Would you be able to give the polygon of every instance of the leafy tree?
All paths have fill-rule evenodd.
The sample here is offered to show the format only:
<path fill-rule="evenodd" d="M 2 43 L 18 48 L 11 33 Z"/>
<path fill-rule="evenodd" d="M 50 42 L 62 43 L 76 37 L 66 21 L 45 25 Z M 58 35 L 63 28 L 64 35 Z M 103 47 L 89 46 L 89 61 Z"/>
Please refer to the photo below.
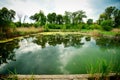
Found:
<path fill-rule="evenodd" d="M 56 23 L 59 24 L 63 24 L 63 16 L 59 14 L 59 15 L 56 16 Z"/>
<path fill-rule="evenodd" d="M 11 26 L 12 21 L 15 17 L 15 13 L 16 14 L 14 10 L 8 10 L 7 8 L 3 7 L 4 8 L 0 9 L 0 30 L 2 33 L 4 28 L 5 29 L 9 27 L 10 26 Z"/>
<path fill-rule="evenodd" d="M 114 27 L 116 27 L 120 26 L 120 10 L 118 9 L 117 8 L 114 12 L 114 25 L 115 23 Z"/>
<path fill-rule="evenodd" d="M 52 16 L 50 12 L 47 16 L 47 22 L 52 24 Z"/>
<path fill-rule="evenodd" d="M 101 24 L 103 21 L 108 20 L 109 21 L 110 19 L 113 23 L 112 27 L 118 27 L 120 24 L 120 10 L 113 6 L 109 6 L 111 7 L 107 7 L 104 12 L 104 13 L 101 14 L 98 21 L 98 24 Z"/>
<path fill-rule="evenodd" d="M 35 20 L 38 24 L 40 21 L 40 26 L 42 26 L 46 24 L 46 17 L 43 12 L 44 11 L 39 10 L 41 11 L 39 13 L 35 13 L 34 15 L 29 18 L 33 20 Z"/>
<path fill-rule="evenodd" d="M 72 24 L 78 24 L 82 22 L 83 22 L 83 18 L 84 18 L 88 17 L 86 16 L 84 11 L 80 10 L 80 11 L 73 12 L 72 15 Z"/>
<path fill-rule="evenodd" d="M 71 14 L 73 13 L 65 11 L 64 20 L 65 24 L 70 24 L 71 22 Z"/>
<path fill-rule="evenodd" d="M 77 24 L 77 20 L 78 16 L 77 18 L 77 12 L 73 12 L 72 15 L 72 24 L 74 24 L 72 25 Z"/>
<path fill-rule="evenodd" d="M 112 19 L 112 17 L 116 8 L 112 6 L 109 6 L 111 7 L 107 7 L 105 10 L 105 13 L 108 21 L 109 18 L 110 19 Z"/>
<path fill-rule="evenodd" d="M 88 19 L 87 22 L 87 24 L 91 25 L 92 23 L 93 25 L 93 19 Z"/>
<path fill-rule="evenodd" d="M 52 24 L 55 24 L 56 22 L 56 13 L 49 13 L 47 16 L 47 21 Z"/>
<path fill-rule="evenodd" d="M 78 23 L 79 23 L 83 22 L 83 18 L 86 18 L 87 17 L 84 11 L 80 10 L 81 11 L 77 11 L 78 15 L 77 17 Z"/>

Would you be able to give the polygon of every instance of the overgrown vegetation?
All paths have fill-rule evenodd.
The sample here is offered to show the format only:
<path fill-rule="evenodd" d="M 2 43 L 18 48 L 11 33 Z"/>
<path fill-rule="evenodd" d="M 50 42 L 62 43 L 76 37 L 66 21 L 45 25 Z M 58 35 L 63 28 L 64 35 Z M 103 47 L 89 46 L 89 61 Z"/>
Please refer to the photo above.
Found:
<path fill-rule="evenodd" d="M 8 10 L 8 9 L 4 7 L 1 9 L 0 10 L 0 39 L 8 38 L 16 36 L 29 34 L 42 31 L 48 32 L 46 31 L 51 31 L 51 29 L 55 29 L 59 31 L 70 31 L 74 30 L 76 31 L 80 31 L 84 29 L 89 30 L 94 30 L 106 31 L 110 31 L 114 28 L 120 28 L 120 10 L 113 6 L 110 6 L 109 8 L 108 6 L 102 14 L 100 14 L 99 19 L 95 22 L 93 22 L 93 19 L 88 19 L 86 23 L 83 20 L 83 18 L 87 18 L 87 16 L 85 12 L 81 10 L 73 12 L 65 11 L 64 15 L 58 14 L 55 13 L 55 12 L 47 14 L 46 16 L 42 10 L 41 10 L 37 13 L 33 14 L 35 15 L 30 16 L 30 19 L 34 20 L 36 22 L 32 23 L 25 23 L 26 16 L 22 17 L 24 18 L 23 24 L 21 20 L 22 16 L 23 15 L 18 15 L 19 21 L 17 22 L 13 22 L 13 21 L 15 18 L 16 12 L 13 10 Z M 35 28 L 31 30 L 31 27 L 35 27 Z M 21 29 L 24 27 L 25 30 Z M 36 30 L 39 29 L 40 29 L 41 27 L 41 30 Z"/>
<path fill-rule="evenodd" d="M 113 64 L 115 63 L 111 60 L 109 63 L 104 59 L 102 59 L 98 60 L 95 64 L 89 64 L 87 69 L 87 73 L 92 75 L 91 76 L 89 79 L 90 80 L 111 80 L 110 78 L 112 78 L 107 76 L 111 73 L 114 73 L 114 79 L 113 80 L 115 80 L 119 79 L 119 74 L 120 76 L 119 72 L 120 74 L 119 70 L 120 68 L 118 63 L 118 66 Z M 113 70 L 115 66 L 116 68 L 116 69 L 114 72 Z M 99 75 L 98 76 L 98 74 L 99 74 Z"/>

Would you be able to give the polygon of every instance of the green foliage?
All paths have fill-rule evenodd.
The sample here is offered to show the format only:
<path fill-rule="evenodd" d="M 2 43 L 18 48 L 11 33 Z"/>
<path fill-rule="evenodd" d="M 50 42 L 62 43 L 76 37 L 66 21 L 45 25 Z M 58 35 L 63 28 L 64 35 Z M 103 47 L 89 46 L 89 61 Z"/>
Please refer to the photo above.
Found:
<path fill-rule="evenodd" d="M 56 16 L 56 23 L 59 24 L 63 24 L 63 16 L 59 14 L 59 15 Z"/>
<path fill-rule="evenodd" d="M 96 73 L 101 73 L 101 76 L 98 78 L 102 77 L 100 78 L 105 78 L 110 72 L 111 74 L 111 72 L 113 68 L 113 62 L 108 63 L 105 59 L 100 59 L 102 60 L 98 60 L 95 64 L 89 64 L 87 70 L 88 70 L 87 73 L 94 75 Z"/>
<path fill-rule="evenodd" d="M 50 31 L 49 30 L 47 23 L 44 27 L 44 31 L 46 32 Z"/>
<path fill-rule="evenodd" d="M 47 21 L 51 24 L 55 24 L 56 22 L 56 13 L 49 13 L 47 16 Z"/>
<path fill-rule="evenodd" d="M 47 24 L 48 28 L 51 29 L 62 29 L 63 25 L 53 24 Z"/>
<path fill-rule="evenodd" d="M 88 26 L 89 25 L 93 24 L 93 19 L 88 19 L 87 22 Z"/>
<path fill-rule="evenodd" d="M 40 22 L 36 22 L 32 25 L 37 28 L 38 27 L 40 27 Z"/>
<path fill-rule="evenodd" d="M 4 8 L 0 9 L 0 28 L 3 29 L 7 29 L 5 28 L 11 26 L 11 24 L 12 20 L 16 17 L 14 17 L 15 15 L 15 11 L 11 10 L 6 9 L 8 8 L 2 7 Z M 1 31 L 2 31 L 2 30 L 1 29 Z"/>
<path fill-rule="evenodd" d="M 22 27 L 30 27 L 34 25 L 31 23 L 22 23 Z M 37 27 L 38 27 L 38 26 L 37 25 Z"/>
<path fill-rule="evenodd" d="M 63 17 L 65 25 L 66 24 L 70 24 L 71 23 L 70 18 L 71 20 L 71 12 L 69 12 L 65 11 L 65 13 Z"/>
<path fill-rule="evenodd" d="M 93 24 L 89 26 L 89 29 L 93 29 L 91 30 L 96 29 L 102 30 L 102 27 L 100 25 L 96 24 Z"/>
<path fill-rule="evenodd" d="M 115 17 L 114 22 L 115 23 L 114 27 L 118 27 L 119 29 L 120 23 L 120 10 L 118 9 L 117 8 L 114 12 L 114 19 Z"/>
<path fill-rule="evenodd" d="M 82 29 L 89 29 L 89 25 L 87 24 L 82 24 Z"/>
<path fill-rule="evenodd" d="M 109 25 L 107 25 L 108 28 L 113 27 L 119 27 L 120 23 L 120 10 L 113 6 L 109 6 L 111 7 L 107 7 L 104 12 L 105 13 L 100 14 L 99 21 L 98 19 L 98 24 L 103 24 L 103 21 L 109 20 L 113 20 L 111 21 L 115 24 L 111 26 Z M 110 30 L 109 28 L 108 30 Z"/>
<path fill-rule="evenodd" d="M 112 30 L 113 22 L 112 20 L 105 20 L 101 22 L 101 26 L 102 26 L 104 30 L 108 31 Z"/>
<path fill-rule="evenodd" d="M 37 23 L 37 25 L 35 22 L 35 26 L 38 26 L 38 23 L 41 25 L 42 26 L 46 24 L 46 17 L 43 12 L 43 11 L 38 12 L 40 13 L 35 13 L 34 15 L 30 17 L 30 19 L 35 20 Z"/>
<path fill-rule="evenodd" d="M 21 22 L 15 22 L 16 27 L 21 27 Z"/>

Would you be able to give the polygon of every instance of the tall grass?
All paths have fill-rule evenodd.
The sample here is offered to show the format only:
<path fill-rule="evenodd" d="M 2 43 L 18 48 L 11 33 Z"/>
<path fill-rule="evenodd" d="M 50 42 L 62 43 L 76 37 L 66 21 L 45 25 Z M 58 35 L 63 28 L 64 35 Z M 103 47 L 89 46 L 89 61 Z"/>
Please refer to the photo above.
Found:
<path fill-rule="evenodd" d="M 101 59 L 99 60 L 95 63 L 93 64 L 89 64 L 87 69 L 87 73 L 90 74 L 92 75 L 90 76 L 94 79 L 93 80 L 106 80 L 107 78 L 107 75 L 112 72 L 113 66 L 112 62 L 110 60 L 109 64 L 105 59 Z M 98 75 L 96 77 L 96 74 L 100 74 Z M 105 79 L 105 78 L 106 78 L 106 79 Z"/>
<path fill-rule="evenodd" d="M 28 27 L 20 27 L 15 29 L 17 30 L 16 31 L 20 32 L 31 33 L 40 32 L 44 29 L 40 28 L 30 27 L 26 28 Z"/>

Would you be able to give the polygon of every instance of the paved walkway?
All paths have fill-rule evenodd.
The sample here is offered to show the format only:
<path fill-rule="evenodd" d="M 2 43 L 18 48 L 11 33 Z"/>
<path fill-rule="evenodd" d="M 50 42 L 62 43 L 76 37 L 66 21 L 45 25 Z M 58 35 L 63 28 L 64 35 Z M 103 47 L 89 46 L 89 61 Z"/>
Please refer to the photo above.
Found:
<path fill-rule="evenodd" d="M 24 75 L 20 75 L 16 76 L 18 77 L 18 79 L 22 80 L 23 79 L 28 80 L 29 79 L 42 80 L 89 80 L 87 79 L 89 75 L 82 74 L 80 75 L 26 75 L 28 76 Z"/>

